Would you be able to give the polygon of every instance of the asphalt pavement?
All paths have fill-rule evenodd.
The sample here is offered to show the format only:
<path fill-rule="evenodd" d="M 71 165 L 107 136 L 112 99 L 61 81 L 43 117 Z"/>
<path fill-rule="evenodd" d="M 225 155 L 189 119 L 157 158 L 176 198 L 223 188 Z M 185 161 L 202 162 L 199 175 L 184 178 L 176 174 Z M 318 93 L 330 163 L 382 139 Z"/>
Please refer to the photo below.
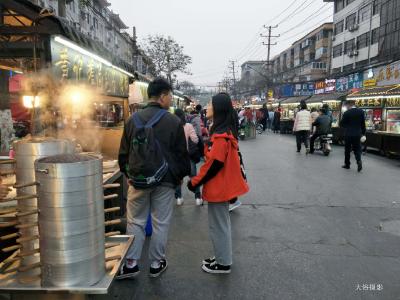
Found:
<path fill-rule="evenodd" d="M 321 154 L 305 155 L 305 150 L 297 154 L 294 136 L 266 133 L 254 140 L 242 141 L 240 146 L 244 156 L 251 191 L 241 199 L 243 205 L 231 214 L 234 262 L 231 275 L 210 275 L 201 271 L 201 261 L 212 254 L 212 248 L 208 235 L 207 206 L 195 207 L 194 196 L 185 190 L 183 207 L 176 207 L 170 233 L 168 252 L 169 269 L 158 279 L 148 278 L 147 249 L 143 253 L 141 265 L 142 272 L 137 279 L 116 282 L 108 296 L 95 296 L 95 299 L 277 299 L 281 300 L 292 299 L 400 299 L 400 161 L 368 153 L 363 156 L 364 170 L 357 174 L 354 163 L 351 170 L 342 169 L 344 147 L 335 146 L 330 156 L 326 157 Z"/>

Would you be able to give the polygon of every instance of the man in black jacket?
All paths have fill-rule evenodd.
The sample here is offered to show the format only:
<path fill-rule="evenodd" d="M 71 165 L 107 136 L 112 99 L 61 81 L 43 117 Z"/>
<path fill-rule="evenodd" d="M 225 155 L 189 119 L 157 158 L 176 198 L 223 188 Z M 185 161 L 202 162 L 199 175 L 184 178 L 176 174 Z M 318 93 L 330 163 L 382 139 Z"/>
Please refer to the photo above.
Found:
<path fill-rule="evenodd" d="M 320 115 L 315 121 L 312 125 L 313 127 L 315 126 L 316 127 L 316 131 L 315 132 L 312 136 L 310 140 L 310 154 L 314 153 L 314 144 L 316 139 L 320 136 L 329 134 L 331 130 L 331 119 L 332 118 L 327 115 L 327 110 L 323 107 L 320 111 Z"/>
<path fill-rule="evenodd" d="M 116 279 L 135 277 L 140 271 L 137 263 L 140 258 L 145 238 L 145 228 L 148 216 L 151 212 L 153 224 L 153 233 L 149 248 L 150 272 L 150 277 L 157 277 L 168 267 L 165 254 L 168 232 L 175 200 L 175 189 L 185 176 L 190 175 L 190 163 L 183 126 L 178 118 L 174 114 L 166 113 L 153 128 L 154 135 L 168 164 L 168 171 L 158 186 L 145 189 L 136 189 L 130 184 L 128 192 L 127 213 L 127 233 L 135 236 L 135 240 L 128 252 L 126 261 Z M 172 100 L 172 87 L 165 79 L 158 78 L 149 84 L 148 91 L 149 103 L 145 108 L 137 113 L 140 120 L 145 124 L 162 109 L 169 110 Z M 127 176 L 127 168 L 129 161 L 129 157 L 132 153 L 129 146 L 134 142 L 135 123 L 132 116 L 125 125 L 119 153 L 119 164 L 121 171 Z"/>
<path fill-rule="evenodd" d="M 350 157 L 352 148 L 357 162 L 358 168 L 358 172 L 362 171 L 361 148 L 361 143 L 360 139 L 366 133 L 365 116 L 364 111 L 356 107 L 355 106 L 355 100 L 348 100 L 346 103 L 348 110 L 344 113 L 340 122 L 340 127 L 345 130 L 345 162 L 342 167 L 346 169 L 350 169 Z"/>

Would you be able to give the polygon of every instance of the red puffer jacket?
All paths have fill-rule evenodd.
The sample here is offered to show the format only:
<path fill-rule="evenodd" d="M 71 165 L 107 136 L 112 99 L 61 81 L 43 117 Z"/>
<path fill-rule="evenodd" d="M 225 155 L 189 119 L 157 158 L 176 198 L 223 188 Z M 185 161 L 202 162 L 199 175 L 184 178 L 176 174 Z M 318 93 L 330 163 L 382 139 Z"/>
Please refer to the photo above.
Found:
<path fill-rule="evenodd" d="M 201 168 L 198 175 L 191 180 L 193 186 L 196 186 L 207 173 L 214 160 L 216 160 L 224 163 L 223 168 L 211 179 L 204 184 L 203 189 L 203 199 L 209 202 L 225 202 L 249 192 L 249 188 L 242 175 L 238 150 L 238 142 L 233 135 L 226 133 L 221 134 L 213 134 L 210 141 L 212 146 L 205 146 L 205 154 L 206 162 Z"/>

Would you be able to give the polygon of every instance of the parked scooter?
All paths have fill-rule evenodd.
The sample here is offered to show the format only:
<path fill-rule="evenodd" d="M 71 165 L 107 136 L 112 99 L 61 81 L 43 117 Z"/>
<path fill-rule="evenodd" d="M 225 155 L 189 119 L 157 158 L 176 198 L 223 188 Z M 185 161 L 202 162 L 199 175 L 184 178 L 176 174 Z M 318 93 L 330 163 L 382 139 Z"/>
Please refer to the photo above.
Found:
<path fill-rule="evenodd" d="M 314 143 L 315 151 L 321 151 L 325 156 L 329 156 L 329 155 L 332 150 L 331 143 L 332 145 L 332 139 L 333 135 L 332 134 L 328 134 L 326 135 L 322 135 L 317 138 L 316 139 Z"/>

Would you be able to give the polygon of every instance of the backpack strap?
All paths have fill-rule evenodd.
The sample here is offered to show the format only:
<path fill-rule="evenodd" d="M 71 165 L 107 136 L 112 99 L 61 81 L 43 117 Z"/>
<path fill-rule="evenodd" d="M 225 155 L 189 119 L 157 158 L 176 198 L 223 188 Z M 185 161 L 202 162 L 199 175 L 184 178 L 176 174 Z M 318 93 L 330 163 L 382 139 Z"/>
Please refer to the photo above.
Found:
<path fill-rule="evenodd" d="M 141 129 L 144 128 L 144 124 L 143 123 L 140 119 L 137 112 L 136 111 L 133 115 L 133 118 L 134 124 L 137 129 Z"/>
<path fill-rule="evenodd" d="M 164 109 L 160 109 L 146 124 L 144 127 L 147 128 L 151 128 L 158 123 L 161 119 L 167 112 L 168 111 Z"/>

